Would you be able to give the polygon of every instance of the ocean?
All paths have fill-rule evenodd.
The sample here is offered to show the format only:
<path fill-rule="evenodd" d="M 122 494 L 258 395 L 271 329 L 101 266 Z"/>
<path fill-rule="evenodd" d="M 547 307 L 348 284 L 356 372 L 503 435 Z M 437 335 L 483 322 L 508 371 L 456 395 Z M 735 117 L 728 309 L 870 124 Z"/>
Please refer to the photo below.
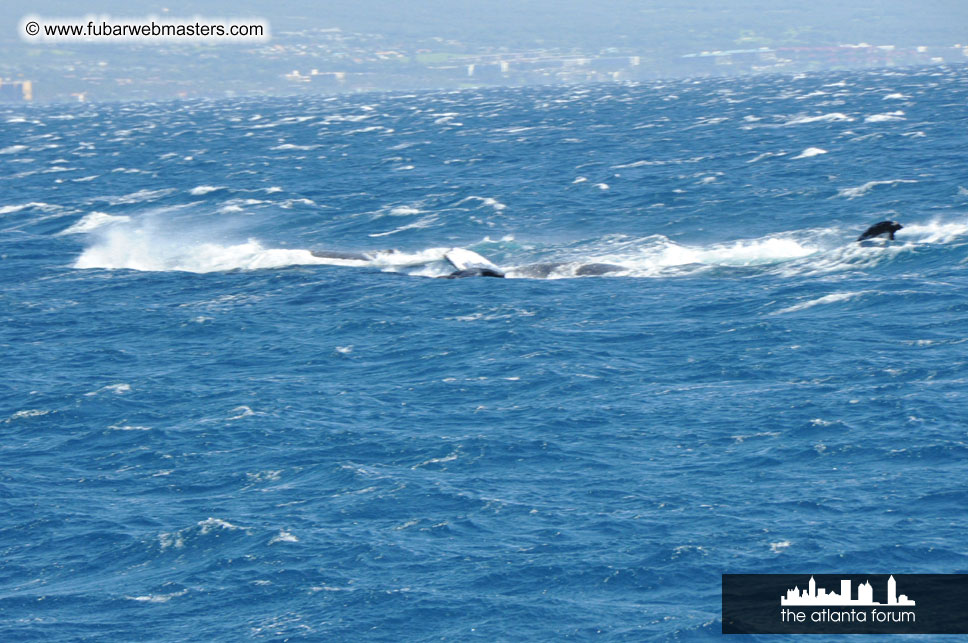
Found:
<path fill-rule="evenodd" d="M 925 68 L 458 91 L 0 107 L 0 341 L 6 375 L 0 389 L 0 639 L 7 641 L 510 640 L 700 641 L 720 638 L 722 573 L 943 573 L 968 571 L 968 319 L 967 66 Z M 506 271 L 508 278 L 436 279 L 455 271 L 444 256 L 453 247 L 474 251 Z M 858 234 L 882 219 L 904 224 L 893 242 L 857 244 Z M 604 275 L 578 276 L 589 262 L 620 267 Z M 363 253 L 363 259 L 318 258 L 311 251 Z M 555 264 L 542 278 L 527 275 L 535 263 Z"/>

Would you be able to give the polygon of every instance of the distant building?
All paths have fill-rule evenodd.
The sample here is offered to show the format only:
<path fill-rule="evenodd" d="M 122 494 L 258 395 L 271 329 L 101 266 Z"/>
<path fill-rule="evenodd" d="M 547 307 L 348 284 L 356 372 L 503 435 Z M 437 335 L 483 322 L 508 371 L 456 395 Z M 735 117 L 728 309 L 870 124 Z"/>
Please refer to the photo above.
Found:
<path fill-rule="evenodd" d="M 320 72 L 314 68 L 309 78 L 314 88 L 326 92 L 336 91 L 343 88 L 346 83 L 346 72 Z"/>
<path fill-rule="evenodd" d="M 33 100 L 32 81 L 6 81 L 0 80 L 0 102 L 25 102 Z"/>

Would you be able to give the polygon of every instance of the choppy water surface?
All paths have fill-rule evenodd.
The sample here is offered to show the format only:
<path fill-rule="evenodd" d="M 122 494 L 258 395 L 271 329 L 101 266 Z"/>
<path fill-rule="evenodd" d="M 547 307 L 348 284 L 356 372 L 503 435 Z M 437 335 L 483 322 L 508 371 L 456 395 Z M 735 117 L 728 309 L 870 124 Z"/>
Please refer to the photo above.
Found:
<path fill-rule="evenodd" d="M 0 636 L 5 640 L 351 640 L 510 639 L 701 640 L 718 637 L 721 573 L 965 572 L 968 209 L 967 68 L 949 68 L 563 88 L 495 89 L 462 92 L 2 108 L 0 112 L 0 336 L 5 368 L 0 410 Z M 452 271 L 442 257 L 450 247 L 469 247 L 507 270 L 509 279 L 432 279 Z M 884 218 L 904 223 L 893 245 L 864 247 L 852 242 L 865 227 Z M 575 277 L 578 266 L 596 261 L 622 266 L 606 277 Z M 369 252 L 366 261 L 322 259 L 309 250 Z M 530 278 L 524 267 L 541 261 L 560 264 L 543 279 Z"/>

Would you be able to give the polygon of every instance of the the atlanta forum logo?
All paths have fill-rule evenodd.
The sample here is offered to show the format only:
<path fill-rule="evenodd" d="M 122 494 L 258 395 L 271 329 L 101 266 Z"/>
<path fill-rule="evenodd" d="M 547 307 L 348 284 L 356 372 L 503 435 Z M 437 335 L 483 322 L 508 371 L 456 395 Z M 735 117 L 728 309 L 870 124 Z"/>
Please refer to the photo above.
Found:
<path fill-rule="evenodd" d="M 810 577 L 806 588 L 802 589 L 797 586 L 787 590 L 786 595 L 780 597 L 781 619 L 784 623 L 803 623 L 808 621 L 816 623 L 914 623 L 916 619 L 915 611 L 902 608 L 915 607 L 915 601 L 904 594 L 897 595 L 897 584 L 892 574 L 887 581 L 886 602 L 874 601 L 874 589 L 869 581 L 859 584 L 854 599 L 851 580 L 843 578 L 840 582 L 840 591 L 828 591 L 822 587 L 818 588 L 814 576 Z M 796 610 L 791 607 L 806 607 L 808 610 Z"/>

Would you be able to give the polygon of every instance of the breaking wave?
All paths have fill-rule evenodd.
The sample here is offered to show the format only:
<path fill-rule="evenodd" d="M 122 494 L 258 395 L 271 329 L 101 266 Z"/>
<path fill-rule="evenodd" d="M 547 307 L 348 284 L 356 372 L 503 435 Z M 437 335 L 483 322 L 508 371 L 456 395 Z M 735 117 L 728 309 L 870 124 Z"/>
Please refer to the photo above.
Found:
<path fill-rule="evenodd" d="M 828 228 L 781 233 L 764 237 L 703 245 L 684 245 L 659 234 L 640 238 L 612 235 L 561 246 L 546 246 L 521 254 L 519 243 L 510 238 L 496 243 L 487 238 L 467 247 L 488 256 L 503 259 L 499 263 L 510 278 L 570 278 L 588 275 L 580 269 L 589 264 L 606 264 L 613 268 L 607 275 L 646 278 L 685 276 L 718 271 L 736 275 L 735 270 L 755 271 L 751 274 L 778 273 L 786 276 L 818 274 L 866 268 L 926 244 L 946 244 L 968 235 L 968 222 L 931 222 L 909 224 L 897 233 L 897 241 L 887 246 L 862 246 L 853 242 L 854 231 Z M 75 269 L 126 269 L 144 271 L 179 271 L 199 273 L 235 270 L 253 270 L 308 265 L 354 266 L 426 277 L 446 276 L 455 270 L 444 258 L 451 246 L 436 246 L 412 250 L 377 250 L 339 256 L 318 256 L 310 249 L 271 248 L 254 238 L 233 244 L 185 242 L 202 235 L 167 232 L 152 222 L 135 222 L 94 212 L 64 232 L 90 232 L 93 241 L 74 262 Z"/>

